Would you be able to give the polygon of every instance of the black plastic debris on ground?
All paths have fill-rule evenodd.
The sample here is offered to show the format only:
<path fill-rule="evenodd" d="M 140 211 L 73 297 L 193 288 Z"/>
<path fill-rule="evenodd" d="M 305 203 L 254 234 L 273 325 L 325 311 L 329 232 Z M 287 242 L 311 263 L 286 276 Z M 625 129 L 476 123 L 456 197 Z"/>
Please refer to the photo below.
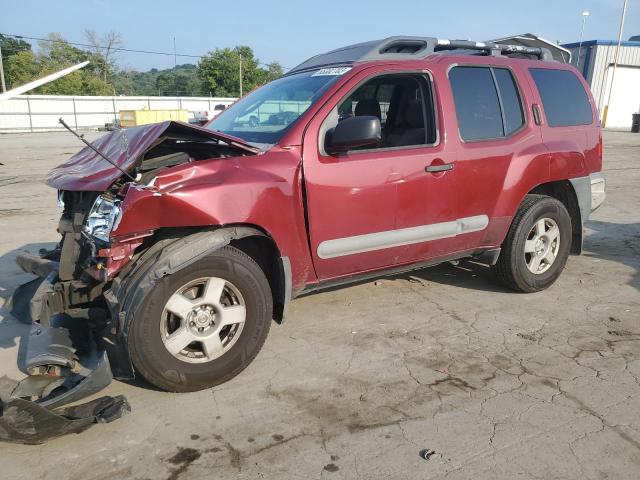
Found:
<path fill-rule="evenodd" d="M 419 455 L 421 458 L 428 461 L 436 452 L 433 450 L 426 448 L 428 449 L 424 449 L 420 450 Z"/>
<path fill-rule="evenodd" d="M 72 433 L 80 433 L 96 423 L 109 423 L 130 412 L 130 406 L 124 396 L 105 396 L 80 405 L 54 409 L 50 409 L 29 401 L 18 398 L 11 399 L 6 402 L 0 401 L 0 441 L 27 444 L 40 444 L 50 439 Z"/>

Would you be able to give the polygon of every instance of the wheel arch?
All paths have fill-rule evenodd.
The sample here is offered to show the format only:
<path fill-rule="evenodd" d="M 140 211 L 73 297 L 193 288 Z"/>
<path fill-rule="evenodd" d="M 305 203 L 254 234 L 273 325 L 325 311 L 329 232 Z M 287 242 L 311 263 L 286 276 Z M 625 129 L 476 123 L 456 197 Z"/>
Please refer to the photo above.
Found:
<path fill-rule="evenodd" d="M 526 194 L 536 194 L 545 195 L 559 200 L 566 208 L 571 218 L 572 228 L 572 244 L 570 253 L 578 255 L 582 253 L 583 237 L 583 220 L 576 192 L 570 181 L 566 180 L 562 180 L 544 183 L 537 186 Z"/>
<path fill-rule="evenodd" d="M 283 320 L 291 295 L 291 269 L 288 257 L 279 257 L 279 249 L 270 235 L 258 226 L 245 224 L 214 227 L 170 228 L 158 229 L 145 243 L 144 247 L 114 278 L 104 296 L 112 321 L 110 336 L 115 336 L 117 341 L 110 342 L 109 356 L 118 378 L 133 378 L 133 370 L 128 353 L 128 331 L 133 318 L 132 313 L 137 305 L 142 302 L 158 279 L 178 271 L 226 245 L 234 246 L 248 255 L 263 269 L 272 291 L 274 310 L 273 319 L 280 324 Z"/>
<path fill-rule="evenodd" d="M 258 264 L 265 274 L 271 288 L 274 308 L 274 320 L 278 323 L 282 323 L 291 297 L 292 287 L 291 265 L 288 257 L 281 256 L 280 250 L 274 238 L 264 229 L 260 226 L 252 224 L 242 223 L 213 227 L 209 226 L 197 227 L 187 229 L 179 228 L 163 228 L 158 230 L 154 236 L 157 242 L 170 237 L 179 239 L 195 235 L 209 237 L 199 245 L 194 246 L 192 242 L 183 248 L 188 259 L 173 271 L 183 268 L 203 255 L 213 252 L 226 245 L 237 248 L 250 257 Z"/>

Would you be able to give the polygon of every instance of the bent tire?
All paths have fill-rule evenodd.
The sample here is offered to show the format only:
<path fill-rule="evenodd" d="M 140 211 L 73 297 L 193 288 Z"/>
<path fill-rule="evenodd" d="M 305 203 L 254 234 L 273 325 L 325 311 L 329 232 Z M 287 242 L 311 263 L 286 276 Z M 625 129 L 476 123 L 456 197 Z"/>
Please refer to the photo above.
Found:
<path fill-rule="evenodd" d="M 133 319 L 129 329 L 128 347 L 134 368 L 150 383 L 163 390 L 178 392 L 195 391 L 214 386 L 233 378 L 249 365 L 259 352 L 266 339 L 272 319 L 272 296 L 266 276 L 257 264 L 243 252 L 231 246 L 225 246 L 179 271 L 159 279 L 143 300 L 133 311 Z"/>
<path fill-rule="evenodd" d="M 571 218 L 564 205 L 556 199 L 547 196 L 530 194 L 526 196 L 513 220 L 497 262 L 492 268 L 498 280 L 508 288 L 525 293 L 540 291 L 554 283 L 564 269 L 571 247 L 572 231 Z"/>

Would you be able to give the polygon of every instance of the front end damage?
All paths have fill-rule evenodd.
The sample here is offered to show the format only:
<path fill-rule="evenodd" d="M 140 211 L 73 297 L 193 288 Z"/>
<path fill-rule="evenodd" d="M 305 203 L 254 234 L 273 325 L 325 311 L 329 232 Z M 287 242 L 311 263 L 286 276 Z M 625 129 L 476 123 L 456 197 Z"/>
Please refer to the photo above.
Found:
<path fill-rule="evenodd" d="M 92 276 L 95 266 L 95 245 L 83 232 L 88 210 L 97 195 L 80 192 L 65 192 L 66 206 L 57 229 L 63 237 L 56 249 L 35 255 L 26 253 L 18 256 L 17 263 L 25 271 L 39 277 L 19 287 L 10 301 L 11 314 L 23 322 L 31 324 L 24 362 L 27 377 L 17 384 L 2 407 L 3 411 L 0 420 L 0 439 L 22 443 L 40 443 L 53 436 L 86 429 L 90 424 L 108 420 L 102 415 L 105 410 L 110 422 L 130 410 L 125 398 L 101 397 L 98 412 L 91 408 L 75 409 L 73 416 L 59 407 L 97 393 L 108 385 L 113 377 L 107 346 L 109 339 L 109 316 L 102 296 L 106 283 Z M 77 417 L 78 412 L 85 412 L 89 417 Z"/>
<path fill-rule="evenodd" d="M 58 226 L 61 239 L 55 250 L 20 255 L 16 261 L 22 269 L 39 277 L 19 287 L 14 294 L 10 304 L 11 312 L 20 320 L 31 325 L 24 363 L 28 376 L 16 385 L 8 400 L 0 404 L 0 440 L 35 444 L 68 431 L 80 431 L 92 423 L 113 420 L 129 410 L 125 398 L 106 397 L 89 403 L 85 409 L 61 410 L 61 406 L 96 393 L 108 385 L 113 377 L 132 380 L 134 373 L 128 355 L 119 304 L 121 277 L 140 255 L 158 238 L 153 228 L 147 228 L 114 236 L 124 213 L 128 192 L 147 198 L 159 195 L 156 179 L 159 174 L 170 172 L 172 167 L 204 160 L 257 153 L 250 146 L 240 145 L 213 132 L 173 122 L 166 122 L 105 135 L 93 144 L 108 154 L 117 166 L 100 159 L 87 147 L 49 174 L 48 183 L 59 190 L 59 203 L 64 207 Z M 136 181 L 131 183 L 119 170 L 127 171 Z"/>

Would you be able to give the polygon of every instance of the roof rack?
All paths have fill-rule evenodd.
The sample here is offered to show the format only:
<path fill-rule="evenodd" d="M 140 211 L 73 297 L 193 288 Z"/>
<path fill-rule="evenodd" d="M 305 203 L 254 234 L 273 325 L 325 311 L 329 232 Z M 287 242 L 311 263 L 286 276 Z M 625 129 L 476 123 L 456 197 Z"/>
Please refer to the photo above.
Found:
<path fill-rule="evenodd" d="M 432 37 L 393 36 L 385 39 L 366 42 L 344 47 L 312 57 L 290 70 L 287 74 L 325 66 L 350 64 L 354 62 L 376 60 L 400 60 L 423 59 L 438 52 L 460 50 L 460 53 L 470 54 L 531 56 L 546 61 L 554 61 L 551 53 L 547 48 L 485 42 L 476 42 L 472 41 L 439 39 Z"/>

